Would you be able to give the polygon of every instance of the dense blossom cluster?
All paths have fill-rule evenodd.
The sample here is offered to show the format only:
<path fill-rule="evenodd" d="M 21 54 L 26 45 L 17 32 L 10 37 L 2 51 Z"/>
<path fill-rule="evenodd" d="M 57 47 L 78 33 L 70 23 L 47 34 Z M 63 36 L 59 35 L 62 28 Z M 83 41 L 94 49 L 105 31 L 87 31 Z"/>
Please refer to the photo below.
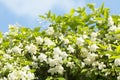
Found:
<path fill-rule="evenodd" d="M 31 30 L 32 29 L 22 27 L 20 28 L 15 25 L 9 25 L 9 32 L 8 32 L 4 34 L 0 33 L 0 80 L 39 80 L 43 80 L 47 79 L 51 80 L 54 78 L 61 77 L 63 78 L 59 80 L 62 80 L 67 79 L 65 80 L 71 79 L 68 77 L 74 77 L 72 78 L 78 77 L 78 79 L 87 80 L 91 79 L 96 80 L 96 78 L 104 79 L 108 78 L 108 80 L 109 80 L 109 76 L 112 76 L 114 80 L 115 79 L 120 80 L 120 43 L 119 45 L 120 39 L 119 31 L 120 29 L 120 25 L 116 26 L 111 16 L 110 17 L 109 15 L 107 27 L 108 25 L 107 31 L 108 32 L 104 34 L 104 37 L 101 33 L 100 30 L 94 30 L 88 26 L 86 30 L 85 30 L 80 33 L 73 33 L 72 31 L 62 32 L 58 26 L 59 29 L 55 29 L 57 28 L 53 26 L 48 27 L 48 29 L 43 31 Z M 94 79 L 92 78 L 95 77 Z"/>

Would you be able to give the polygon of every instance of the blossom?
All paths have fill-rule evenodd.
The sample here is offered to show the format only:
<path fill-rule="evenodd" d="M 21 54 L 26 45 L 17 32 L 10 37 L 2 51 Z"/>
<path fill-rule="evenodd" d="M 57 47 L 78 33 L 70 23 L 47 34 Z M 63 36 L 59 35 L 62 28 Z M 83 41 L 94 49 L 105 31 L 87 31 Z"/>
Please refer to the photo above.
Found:
<path fill-rule="evenodd" d="M 99 47 L 95 44 L 90 45 L 92 46 L 88 46 L 88 47 L 90 50 L 91 51 L 96 51 Z"/>
<path fill-rule="evenodd" d="M 13 51 L 10 49 L 6 50 L 7 53 L 9 54 Z"/>
<path fill-rule="evenodd" d="M 54 58 L 54 59 L 49 58 L 48 61 L 48 63 L 51 67 L 62 64 L 62 57 L 57 57 L 59 56 L 55 57 Z"/>
<path fill-rule="evenodd" d="M 77 40 L 76 44 L 82 46 L 84 42 L 84 39 L 82 37 L 78 37 L 80 38 L 77 38 Z"/>
<path fill-rule="evenodd" d="M 61 65 L 57 65 L 56 67 L 55 65 L 55 68 L 59 74 L 63 74 L 64 70 L 64 69 Z"/>
<path fill-rule="evenodd" d="M 92 60 L 88 59 L 90 58 L 85 58 L 84 61 L 85 64 L 89 65 L 93 63 Z"/>
<path fill-rule="evenodd" d="M 81 56 L 83 57 L 87 57 L 88 53 L 88 50 L 86 48 L 82 48 L 81 51 L 82 52 Z"/>
<path fill-rule="evenodd" d="M 62 33 L 59 37 L 59 38 L 62 42 L 64 39 L 64 37 Z"/>
<path fill-rule="evenodd" d="M 54 49 L 53 54 L 59 54 L 59 56 L 62 52 L 59 47 L 57 47 L 53 49 L 53 51 Z"/>
<path fill-rule="evenodd" d="M 85 64 L 89 65 L 93 63 L 98 55 L 94 53 L 90 53 L 86 56 L 88 57 L 84 59 Z"/>
<path fill-rule="evenodd" d="M 61 74 L 63 74 L 64 70 L 64 68 L 60 65 L 58 65 L 53 68 L 51 68 L 47 71 L 52 74 L 52 75 L 56 73 Z"/>
<path fill-rule="evenodd" d="M 83 62 L 81 62 L 81 66 L 82 68 L 85 67 L 85 63 Z"/>
<path fill-rule="evenodd" d="M 117 80 L 120 80 L 120 74 L 118 77 L 117 75 Z"/>
<path fill-rule="evenodd" d="M 88 38 L 88 36 L 84 34 L 83 36 L 82 34 L 83 38 L 84 39 Z"/>
<path fill-rule="evenodd" d="M 26 48 L 27 49 L 29 53 L 33 53 L 36 54 L 37 47 L 35 45 L 31 44 L 29 45 L 27 45 Z"/>
<path fill-rule="evenodd" d="M 42 44 L 43 43 L 43 39 L 39 36 L 39 37 L 34 38 L 36 39 L 36 43 L 38 44 Z"/>
<path fill-rule="evenodd" d="M 74 68 L 75 66 L 74 62 L 68 62 L 66 66 L 66 67 L 70 67 L 72 70 L 73 66 Z"/>
<path fill-rule="evenodd" d="M 5 59 L 9 59 L 9 60 L 13 58 L 12 56 L 8 54 L 4 54 L 3 56 Z"/>
<path fill-rule="evenodd" d="M 55 68 L 50 68 L 48 71 L 49 74 L 50 72 L 52 76 L 53 75 L 58 72 L 56 70 Z"/>
<path fill-rule="evenodd" d="M 59 55 L 64 59 L 66 59 L 68 55 L 66 52 L 63 52 Z"/>
<path fill-rule="evenodd" d="M 114 25 L 114 24 L 113 20 L 111 16 L 109 16 L 108 21 L 108 26 Z"/>
<path fill-rule="evenodd" d="M 8 74 L 8 80 L 27 80 L 25 79 L 30 80 L 36 79 L 35 78 L 34 74 L 27 70 L 14 70 L 14 71 Z M 23 68 L 24 68 L 24 67 L 23 66 Z"/>
<path fill-rule="evenodd" d="M 69 43 L 69 39 L 63 39 L 64 43 L 64 44 L 68 44 Z"/>
<path fill-rule="evenodd" d="M 43 44 L 49 46 L 47 47 L 54 46 L 55 46 L 55 43 L 51 40 L 48 38 L 44 38 L 44 42 L 46 43 Z"/>
<path fill-rule="evenodd" d="M 111 27 L 107 30 L 110 31 L 116 31 L 117 29 L 118 28 L 114 25 L 110 26 Z"/>
<path fill-rule="evenodd" d="M 20 54 L 22 49 L 16 46 L 15 46 L 12 48 L 12 52 L 17 53 L 19 53 Z"/>
<path fill-rule="evenodd" d="M 37 61 L 37 57 L 33 55 L 32 54 L 32 59 L 35 61 Z"/>
<path fill-rule="evenodd" d="M 97 36 L 97 32 L 92 32 L 91 35 L 92 38 L 96 38 Z"/>
<path fill-rule="evenodd" d="M 47 31 L 46 29 L 46 34 L 49 35 L 53 35 L 54 34 L 54 30 L 53 27 L 48 27 Z"/>
<path fill-rule="evenodd" d="M 116 66 L 120 66 L 120 59 L 118 58 L 116 58 L 114 62 L 115 67 Z"/>
<path fill-rule="evenodd" d="M 74 53 L 75 50 L 70 44 L 67 49 L 70 53 Z"/>
<path fill-rule="evenodd" d="M 99 63 L 100 62 L 96 61 L 92 63 L 92 66 L 95 67 L 99 65 Z"/>
<path fill-rule="evenodd" d="M 102 62 L 98 64 L 98 69 L 102 70 L 103 69 L 107 66 Z"/>
<path fill-rule="evenodd" d="M 38 57 L 38 59 L 41 61 L 39 62 L 47 61 L 47 56 L 45 54 L 41 53 Z"/>
<path fill-rule="evenodd" d="M 55 57 L 56 55 L 62 57 L 64 59 L 68 57 L 66 56 L 68 56 L 66 52 L 62 52 L 59 47 L 57 47 L 52 50 L 54 50 L 53 53 Z"/>

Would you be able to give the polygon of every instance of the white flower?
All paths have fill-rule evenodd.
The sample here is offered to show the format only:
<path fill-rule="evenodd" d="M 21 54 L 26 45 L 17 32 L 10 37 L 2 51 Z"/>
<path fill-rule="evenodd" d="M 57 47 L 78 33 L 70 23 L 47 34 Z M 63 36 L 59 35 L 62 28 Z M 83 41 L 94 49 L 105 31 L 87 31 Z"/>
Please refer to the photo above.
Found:
<path fill-rule="evenodd" d="M 19 53 L 20 54 L 22 49 L 16 46 L 15 46 L 12 48 L 12 52 L 17 53 Z"/>
<path fill-rule="evenodd" d="M 51 68 L 47 71 L 52 74 L 52 75 L 56 73 L 61 74 L 63 74 L 64 70 L 64 68 L 60 65 L 58 65 L 53 68 Z"/>
<path fill-rule="evenodd" d="M 64 44 L 68 44 L 69 42 L 69 40 L 68 39 L 63 39 L 64 43 Z"/>
<path fill-rule="evenodd" d="M 30 67 L 28 66 L 24 66 L 23 68 L 15 70 L 15 69 L 9 73 L 7 78 L 9 79 L 7 80 L 34 80 L 35 76 L 33 75 L 35 74 L 30 72 Z"/>
<path fill-rule="evenodd" d="M 95 44 L 90 45 L 92 46 L 88 46 L 88 47 L 90 50 L 91 51 L 96 51 L 99 47 Z"/>
<path fill-rule="evenodd" d="M 107 66 L 102 62 L 98 64 L 98 69 L 102 70 L 103 69 Z"/>
<path fill-rule="evenodd" d="M 54 34 L 54 30 L 53 27 L 48 27 L 47 31 L 46 29 L 46 34 L 49 35 L 53 35 Z"/>
<path fill-rule="evenodd" d="M 83 40 L 84 39 L 88 38 L 88 36 L 84 34 L 83 36 Z"/>
<path fill-rule="evenodd" d="M 63 74 L 64 70 L 64 69 L 61 65 L 57 65 L 56 67 L 55 65 L 55 68 L 59 74 Z"/>
<path fill-rule="evenodd" d="M 17 46 L 19 47 L 23 47 L 23 44 L 21 43 Z"/>
<path fill-rule="evenodd" d="M 82 48 L 81 51 L 83 53 L 88 53 L 88 50 L 86 48 Z"/>
<path fill-rule="evenodd" d="M 120 80 L 120 74 L 117 78 L 117 80 Z"/>
<path fill-rule="evenodd" d="M 94 53 L 90 53 L 86 56 L 88 57 L 84 59 L 85 64 L 89 65 L 93 63 L 98 55 Z"/>
<path fill-rule="evenodd" d="M 47 61 L 47 56 L 45 54 L 41 53 L 38 57 L 38 59 L 41 61 L 39 62 Z"/>
<path fill-rule="evenodd" d="M 98 58 L 98 54 L 93 53 L 89 53 L 87 56 L 87 58 L 91 59 L 93 62 L 96 58 L 97 56 Z"/>
<path fill-rule="evenodd" d="M 62 64 L 62 58 L 61 57 L 57 57 L 53 59 L 50 58 L 48 59 L 48 63 L 51 67 L 55 67 L 54 66 Z"/>
<path fill-rule="evenodd" d="M 83 62 L 81 62 L 81 66 L 82 68 L 85 67 L 85 63 Z"/>
<path fill-rule="evenodd" d="M 83 57 L 87 57 L 88 53 L 88 50 L 86 48 L 82 48 L 81 51 L 82 52 L 81 56 Z"/>
<path fill-rule="evenodd" d="M 20 70 L 26 71 L 30 70 L 30 68 L 27 64 L 27 66 L 25 66 Z"/>
<path fill-rule="evenodd" d="M 97 37 L 97 33 L 96 32 L 92 32 L 91 35 L 92 38 L 96 38 Z"/>
<path fill-rule="evenodd" d="M 72 70 L 73 66 L 74 68 L 75 66 L 74 62 L 68 62 L 66 66 L 66 67 L 70 67 Z"/>
<path fill-rule="evenodd" d="M 6 50 L 7 53 L 9 54 L 13 51 L 10 49 Z"/>
<path fill-rule="evenodd" d="M 32 74 L 29 70 L 29 72 L 27 72 L 27 79 L 30 80 L 34 80 L 35 78 L 35 76 L 33 72 Z"/>
<path fill-rule="evenodd" d="M 81 36 L 80 38 L 77 38 L 77 40 L 76 44 L 82 46 L 84 42 L 84 40 Z"/>
<path fill-rule="evenodd" d="M 111 25 L 113 26 L 109 26 L 111 27 L 107 30 L 112 31 L 116 31 L 117 29 L 118 28 L 114 25 Z"/>
<path fill-rule="evenodd" d="M 95 67 L 99 65 L 99 63 L 100 62 L 96 61 L 92 63 L 92 66 Z"/>
<path fill-rule="evenodd" d="M 57 48 L 54 48 L 53 54 L 55 55 L 53 56 L 58 56 L 59 58 L 59 56 L 63 58 L 63 59 L 67 58 L 68 54 L 67 56 L 66 52 L 62 52 L 59 47 L 55 47 Z"/>
<path fill-rule="evenodd" d="M 88 65 L 92 64 L 92 60 L 88 59 L 90 58 L 85 58 L 84 61 L 85 64 Z"/>
<path fill-rule="evenodd" d="M 108 26 L 114 25 L 114 24 L 113 20 L 111 16 L 109 16 L 108 21 Z"/>
<path fill-rule="evenodd" d="M 33 55 L 32 54 L 32 59 L 35 61 L 37 61 L 37 57 Z"/>
<path fill-rule="evenodd" d="M 64 39 L 64 37 L 62 33 L 59 38 L 62 42 Z"/>
<path fill-rule="evenodd" d="M 3 57 L 6 59 L 11 59 L 12 58 L 11 55 L 7 54 L 3 54 Z"/>
<path fill-rule="evenodd" d="M 43 39 L 39 36 L 39 37 L 34 38 L 36 39 L 36 43 L 38 44 L 42 44 L 43 43 Z"/>
<path fill-rule="evenodd" d="M 33 53 L 36 54 L 37 47 L 35 45 L 31 44 L 27 46 L 26 45 L 26 49 L 27 49 L 29 53 Z"/>
<path fill-rule="evenodd" d="M 54 50 L 53 52 L 54 56 L 55 54 L 59 54 L 59 56 L 62 52 L 59 47 L 57 47 L 52 50 Z"/>
<path fill-rule="evenodd" d="M 5 64 L 3 69 L 5 70 L 9 69 L 10 70 L 14 70 L 13 64 L 7 63 L 6 62 L 6 66 Z"/>
<path fill-rule="evenodd" d="M 118 57 L 116 60 L 115 58 L 114 65 L 116 66 L 120 66 L 120 59 Z"/>
<path fill-rule="evenodd" d="M 67 49 L 67 51 L 68 49 L 70 53 L 74 53 L 75 50 L 70 44 Z"/>
<path fill-rule="evenodd" d="M 59 55 L 64 59 L 66 59 L 68 55 L 67 54 L 66 52 L 63 52 Z"/>
<path fill-rule="evenodd" d="M 55 43 L 48 38 L 44 38 L 44 42 L 46 43 L 43 44 L 49 46 L 47 47 L 54 46 L 55 46 Z"/>
<path fill-rule="evenodd" d="M 49 74 L 50 72 L 52 76 L 53 75 L 58 72 L 56 70 L 55 68 L 50 68 L 48 71 Z"/>

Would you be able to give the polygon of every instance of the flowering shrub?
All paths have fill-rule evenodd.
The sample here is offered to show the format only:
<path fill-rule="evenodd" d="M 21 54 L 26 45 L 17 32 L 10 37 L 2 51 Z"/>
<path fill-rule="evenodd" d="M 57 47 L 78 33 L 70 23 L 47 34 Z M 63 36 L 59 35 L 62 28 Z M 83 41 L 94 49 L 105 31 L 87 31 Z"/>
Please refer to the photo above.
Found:
<path fill-rule="evenodd" d="M 39 27 L 34 28 L 33 30 L 29 28 L 22 27 L 18 27 L 15 25 L 9 25 L 9 32 L 5 33 L 0 33 L 0 80 L 120 80 L 120 16 L 116 15 L 109 16 L 109 10 L 108 8 L 104 8 L 103 4 L 100 8 L 94 8 L 94 5 L 90 4 L 86 5 L 90 8 L 91 12 L 86 13 L 85 8 L 72 9 L 69 14 L 66 14 L 62 16 L 55 16 L 57 15 L 53 14 L 50 12 L 45 16 L 39 16 L 42 18 L 51 22 L 51 23 L 47 29 L 41 31 Z"/>

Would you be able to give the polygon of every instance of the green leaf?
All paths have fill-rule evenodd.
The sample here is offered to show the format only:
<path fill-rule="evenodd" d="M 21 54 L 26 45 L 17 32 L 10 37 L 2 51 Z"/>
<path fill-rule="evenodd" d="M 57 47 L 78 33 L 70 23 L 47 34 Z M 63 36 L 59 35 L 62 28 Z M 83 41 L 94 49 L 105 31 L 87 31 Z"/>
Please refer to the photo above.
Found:
<path fill-rule="evenodd" d="M 2 32 L 0 32 L 0 38 L 4 37 L 3 36 Z"/>
<path fill-rule="evenodd" d="M 40 31 L 40 27 L 35 27 L 33 31 L 38 32 Z"/>
<path fill-rule="evenodd" d="M 93 11 L 94 11 L 94 5 L 96 4 L 92 3 L 91 4 L 87 4 L 88 7 Z"/>
<path fill-rule="evenodd" d="M 74 8 L 73 10 L 72 8 L 70 11 L 70 16 L 73 16 L 75 12 Z"/>
<path fill-rule="evenodd" d="M 58 77 L 60 78 L 57 78 L 57 80 L 64 80 L 66 79 L 62 77 Z"/>
<path fill-rule="evenodd" d="M 120 58 L 120 54 L 118 57 L 118 55 L 116 56 L 110 56 L 112 57 L 109 57 L 113 59 Z"/>
<path fill-rule="evenodd" d="M 51 16 L 51 12 L 50 10 L 47 14 L 47 18 L 50 18 Z"/>
<path fill-rule="evenodd" d="M 120 45 L 116 47 L 116 52 L 119 53 L 120 53 Z"/>

